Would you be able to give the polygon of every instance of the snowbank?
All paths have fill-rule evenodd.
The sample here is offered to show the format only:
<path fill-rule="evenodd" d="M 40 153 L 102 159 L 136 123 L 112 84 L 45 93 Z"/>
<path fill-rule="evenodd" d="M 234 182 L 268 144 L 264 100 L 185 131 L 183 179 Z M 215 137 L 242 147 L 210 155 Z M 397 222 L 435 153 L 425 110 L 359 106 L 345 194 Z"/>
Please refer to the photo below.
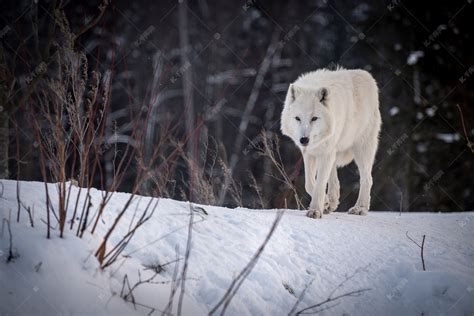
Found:
<path fill-rule="evenodd" d="M 326 309 L 319 314 L 383 315 L 394 314 L 425 314 L 473 315 L 474 309 L 474 213 L 402 213 L 372 212 L 366 217 L 335 213 L 316 220 L 305 217 L 304 212 L 288 210 L 285 214 L 257 264 L 244 282 L 227 309 L 228 315 L 288 315 L 302 292 L 306 290 L 295 311 L 353 291 L 364 290 L 356 295 L 342 297 L 324 304 L 315 310 Z M 93 253 L 130 195 L 123 193 L 114 194 L 94 235 L 86 233 L 81 240 L 68 229 L 65 238 L 60 239 L 55 229 L 50 240 L 46 240 L 44 184 L 36 182 L 21 182 L 21 199 L 24 205 L 34 210 L 35 228 L 30 227 L 27 212 L 23 208 L 20 223 L 16 223 L 16 181 L 0 180 L 3 184 L 3 194 L 0 199 L 2 218 L 10 218 L 12 223 L 13 249 L 19 256 L 7 264 L 9 237 L 5 226 L 0 242 L 0 314 L 28 314 L 43 315 L 66 314 L 148 314 L 154 307 L 156 315 L 164 310 L 169 299 L 177 258 L 182 259 L 186 249 L 190 204 L 162 198 L 152 218 L 140 228 L 116 263 L 102 271 Z M 229 209 L 201 205 L 204 211 L 195 212 L 183 314 L 205 315 L 222 297 L 235 276 L 242 270 L 264 240 L 275 217 L 276 210 Z M 128 231 L 131 222 L 135 222 L 151 198 L 137 196 L 108 243 L 108 250 Z M 154 274 L 143 265 L 165 265 L 164 270 L 150 283 L 139 285 L 133 292 L 137 305 L 125 302 L 120 296 L 125 274 L 131 285 L 137 283 L 139 270 L 142 280 Z M 418 242 L 426 234 L 424 249 L 426 271 L 422 271 L 420 248 L 407 238 L 406 231 Z M 94 212 L 98 207 L 102 192 L 93 189 L 91 193 Z M 50 184 L 51 200 L 56 201 L 56 186 Z M 76 195 L 78 188 L 72 187 L 72 196 Z M 178 260 L 179 272 L 184 260 Z M 177 313 L 175 303 L 172 312 Z"/>

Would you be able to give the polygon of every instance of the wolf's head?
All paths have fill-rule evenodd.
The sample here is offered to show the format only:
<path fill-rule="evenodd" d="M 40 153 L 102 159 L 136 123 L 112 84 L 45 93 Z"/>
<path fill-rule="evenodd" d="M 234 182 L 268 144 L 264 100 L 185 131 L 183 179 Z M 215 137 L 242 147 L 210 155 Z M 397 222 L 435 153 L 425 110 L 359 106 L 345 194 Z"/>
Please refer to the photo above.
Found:
<path fill-rule="evenodd" d="M 281 119 L 281 130 L 283 134 L 289 136 L 302 149 L 307 148 L 317 147 L 326 137 L 332 133 L 332 122 L 331 115 L 328 109 L 328 104 L 329 92 L 327 88 L 312 89 L 301 87 L 291 84 L 288 90 Z"/>

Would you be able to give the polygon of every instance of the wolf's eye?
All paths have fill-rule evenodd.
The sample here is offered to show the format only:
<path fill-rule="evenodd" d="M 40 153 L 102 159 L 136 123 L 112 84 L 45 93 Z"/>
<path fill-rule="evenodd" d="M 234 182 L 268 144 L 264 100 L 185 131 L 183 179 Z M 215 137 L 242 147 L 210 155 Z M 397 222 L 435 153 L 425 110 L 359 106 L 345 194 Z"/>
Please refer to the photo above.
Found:
<path fill-rule="evenodd" d="M 298 121 L 302 121 L 301 120 L 298 116 L 294 118 Z"/>
<path fill-rule="evenodd" d="M 312 117 L 311 121 L 313 122 L 317 120 L 319 118 L 317 117 Z"/>

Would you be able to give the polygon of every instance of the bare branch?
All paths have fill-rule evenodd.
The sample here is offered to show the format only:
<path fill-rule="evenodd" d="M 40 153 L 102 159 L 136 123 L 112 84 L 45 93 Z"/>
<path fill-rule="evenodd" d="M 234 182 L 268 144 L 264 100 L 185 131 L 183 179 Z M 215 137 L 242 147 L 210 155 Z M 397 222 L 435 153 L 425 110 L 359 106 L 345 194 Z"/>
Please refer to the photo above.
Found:
<path fill-rule="evenodd" d="M 99 14 L 87 24 L 82 27 L 73 37 L 73 43 L 79 37 L 98 24 L 98 23 L 102 18 L 109 4 L 109 0 L 103 0 L 101 4 L 99 6 Z"/>
<path fill-rule="evenodd" d="M 327 306 L 323 309 L 313 310 L 314 309 L 331 302 L 333 302 L 341 298 L 349 296 L 359 296 L 363 292 L 370 290 L 371 289 L 364 289 L 352 291 L 333 297 L 334 293 L 349 281 L 361 271 L 366 271 L 370 264 L 366 266 L 358 268 L 350 275 L 345 277 L 343 281 L 331 291 L 326 300 L 323 301 L 305 308 L 299 311 L 294 315 L 307 314 L 313 314 L 321 312 L 323 310 L 330 309 L 338 304 Z M 296 309 L 295 305 L 291 311 L 290 311 L 289 315 L 293 315 L 293 314 Z M 306 288 L 312 283 L 310 283 L 305 289 L 306 292 Z M 298 300 L 295 304 L 296 305 L 298 304 Z M 302 294 L 304 296 L 304 290 Z"/>
<path fill-rule="evenodd" d="M 372 289 L 368 288 L 366 289 L 361 289 L 352 291 L 339 295 L 335 297 L 328 297 L 325 301 L 312 305 L 297 312 L 296 315 L 309 314 L 315 314 L 321 311 L 322 310 L 310 311 L 312 310 L 323 305 L 337 300 L 346 297 L 355 297 L 359 296 L 363 293 Z"/>
<path fill-rule="evenodd" d="M 305 285 L 305 287 L 298 297 L 295 303 L 292 308 L 288 314 L 290 316 L 294 314 L 299 304 L 303 299 L 306 293 L 306 292 L 313 282 L 314 281 L 314 277 L 309 283 Z"/>
<path fill-rule="evenodd" d="M 193 207 L 191 203 L 189 203 L 190 219 L 189 218 L 188 233 L 187 242 L 183 268 L 181 276 L 181 289 L 178 302 L 178 306 L 177 315 L 181 315 L 182 311 L 182 307 L 185 290 L 185 283 L 187 272 L 189 262 L 189 258 L 191 250 L 192 234 L 194 214 Z"/>
<path fill-rule="evenodd" d="M 470 149 L 473 154 L 474 152 L 474 143 L 471 142 L 468 136 L 468 134 L 465 126 L 463 113 L 461 108 L 459 104 L 456 104 L 456 105 L 458 109 L 460 114 L 461 120 L 462 125 L 465 137 L 467 141 L 467 145 L 469 149 Z"/>
<path fill-rule="evenodd" d="M 2 229 L 2 236 L 3 234 L 3 227 L 5 224 L 6 223 L 8 229 L 9 237 L 9 252 L 6 261 L 7 263 L 10 262 L 16 258 L 17 256 L 13 251 L 13 239 L 11 229 L 10 222 L 8 219 L 4 218 L 3 220 Z"/>
<path fill-rule="evenodd" d="M 166 306 L 164 312 L 163 310 L 163 315 L 168 314 L 172 314 L 173 304 L 174 299 L 177 289 L 179 285 L 178 275 L 179 269 L 179 247 L 177 246 L 175 250 L 176 252 L 176 263 L 172 279 L 170 295 L 167 306 Z"/>
<path fill-rule="evenodd" d="M 406 237 L 410 240 L 417 246 L 420 248 L 421 254 L 420 254 L 421 256 L 423 271 L 426 271 L 424 257 L 424 247 L 425 239 L 426 235 L 423 235 L 423 237 L 421 245 L 417 242 L 410 236 L 409 235 L 407 230 L 406 235 Z"/>
<path fill-rule="evenodd" d="M 221 311 L 221 315 L 224 314 L 228 306 L 240 287 L 252 270 L 257 263 L 265 248 L 276 229 L 285 211 L 277 211 L 276 217 L 266 237 L 263 242 L 257 250 L 257 251 L 246 266 L 232 282 L 228 288 L 226 292 L 219 302 L 213 307 L 209 313 L 209 315 L 216 313 L 219 308 L 224 305 Z"/>

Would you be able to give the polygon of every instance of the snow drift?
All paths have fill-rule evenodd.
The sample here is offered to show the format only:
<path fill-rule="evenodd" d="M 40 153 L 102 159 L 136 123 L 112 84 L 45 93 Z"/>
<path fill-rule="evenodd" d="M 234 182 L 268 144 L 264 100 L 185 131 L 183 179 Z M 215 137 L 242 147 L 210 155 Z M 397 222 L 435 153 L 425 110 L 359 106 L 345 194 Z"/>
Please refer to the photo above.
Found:
<path fill-rule="evenodd" d="M 287 210 L 255 266 L 236 293 L 226 310 L 228 315 L 282 315 L 293 314 L 306 309 L 305 313 L 367 315 L 423 314 L 470 315 L 474 313 L 474 213 L 401 213 L 372 212 L 367 216 L 353 216 L 342 213 L 334 213 L 319 220 L 308 219 L 302 211 Z M 182 271 L 188 238 L 190 211 L 189 203 L 160 198 L 156 212 L 135 234 L 115 263 L 102 270 L 93 254 L 130 194 L 115 193 L 105 210 L 94 235 L 86 232 L 81 240 L 69 229 L 62 239 L 54 229 L 50 240 L 46 239 L 44 183 L 21 181 L 21 201 L 25 207 L 30 207 L 34 223 L 32 228 L 26 211 L 22 206 L 20 222 L 16 222 L 17 199 L 15 181 L 1 180 L 3 192 L 0 199 L 3 228 L 0 243 L 0 314 L 43 315 L 68 314 L 146 314 L 177 313 L 177 293 L 169 306 L 171 290 L 179 291 L 175 284 Z M 247 264 L 264 240 L 275 218 L 277 210 L 230 209 L 203 205 L 194 208 L 192 235 L 182 314 L 206 315 L 224 295 L 233 279 Z M 115 245 L 136 221 L 151 198 L 136 196 L 108 242 L 109 249 Z M 424 256 L 427 271 L 423 271 L 419 247 L 407 237 L 407 233 L 418 243 L 425 234 Z M 8 262 L 10 240 L 6 222 L 3 218 L 10 219 L 14 258 Z M 101 197 L 101 191 L 91 190 L 92 209 L 97 210 Z M 53 203 L 56 199 L 56 185 L 50 184 L 49 189 Z M 151 282 L 139 283 L 128 297 L 128 303 L 123 298 L 139 282 L 151 278 Z M 70 195 L 77 194 L 78 188 L 73 186 Z"/>

